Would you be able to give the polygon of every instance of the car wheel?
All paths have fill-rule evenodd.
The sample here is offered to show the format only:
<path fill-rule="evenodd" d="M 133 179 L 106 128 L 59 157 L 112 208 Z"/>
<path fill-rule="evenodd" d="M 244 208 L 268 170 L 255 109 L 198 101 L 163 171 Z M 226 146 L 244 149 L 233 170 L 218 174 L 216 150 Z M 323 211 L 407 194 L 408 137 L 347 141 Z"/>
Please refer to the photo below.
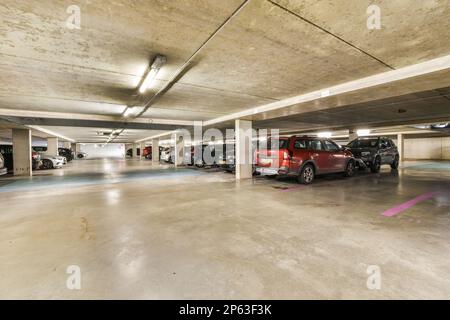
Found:
<path fill-rule="evenodd" d="M 353 160 L 350 160 L 347 165 L 345 172 L 344 176 L 345 175 L 347 177 L 352 177 L 355 173 L 355 164 Z"/>
<path fill-rule="evenodd" d="M 376 173 L 380 172 L 381 166 L 381 159 L 380 157 L 376 157 L 371 167 L 371 171 L 372 173 Z"/>
<path fill-rule="evenodd" d="M 53 169 L 53 165 L 52 161 L 45 159 L 42 161 L 42 165 L 43 169 Z"/>
<path fill-rule="evenodd" d="M 313 182 L 315 174 L 314 172 L 314 168 L 312 165 L 308 164 L 302 168 L 302 169 L 297 179 L 299 183 L 304 184 L 309 184 Z"/>
<path fill-rule="evenodd" d="M 82 154 L 78 154 L 77 157 L 78 159 L 82 159 L 83 157 L 83 155 Z"/>
<path fill-rule="evenodd" d="M 391 167 L 393 170 L 397 170 L 399 166 L 399 155 L 396 155 L 394 160 L 392 164 L 391 163 Z"/>

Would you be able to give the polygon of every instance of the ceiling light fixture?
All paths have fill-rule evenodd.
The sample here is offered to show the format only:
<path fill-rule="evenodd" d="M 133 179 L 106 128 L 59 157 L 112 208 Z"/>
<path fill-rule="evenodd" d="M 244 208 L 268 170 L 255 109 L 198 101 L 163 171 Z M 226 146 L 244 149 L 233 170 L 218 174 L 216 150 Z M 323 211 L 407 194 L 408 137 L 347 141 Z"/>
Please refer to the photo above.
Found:
<path fill-rule="evenodd" d="M 33 125 L 27 125 L 27 127 L 28 127 L 35 130 L 43 132 L 52 136 L 54 136 L 71 142 L 75 142 L 75 140 L 67 137 L 65 136 L 50 130 L 43 128 L 39 126 Z"/>
<path fill-rule="evenodd" d="M 332 134 L 331 132 L 319 132 L 318 135 L 318 137 L 323 138 L 331 138 Z"/>
<path fill-rule="evenodd" d="M 123 115 L 125 117 L 129 117 L 133 112 L 133 107 L 127 107 Z"/>
<path fill-rule="evenodd" d="M 150 68 L 144 78 L 144 79 L 139 87 L 139 93 L 142 94 L 148 89 L 158 73 L 161 67 L 165 64 L 167 60 L 165 56 L 160 55 L 156 55 L 156 56 L 151 65 Z"/>
<path fill-rule="evenodd" d="M 371 132 L 371 130 L 369 129 L 360 129 L 358 130 L 357 131 L 357 135 L 360 136 L 366 136 L 370 134 Z"/>

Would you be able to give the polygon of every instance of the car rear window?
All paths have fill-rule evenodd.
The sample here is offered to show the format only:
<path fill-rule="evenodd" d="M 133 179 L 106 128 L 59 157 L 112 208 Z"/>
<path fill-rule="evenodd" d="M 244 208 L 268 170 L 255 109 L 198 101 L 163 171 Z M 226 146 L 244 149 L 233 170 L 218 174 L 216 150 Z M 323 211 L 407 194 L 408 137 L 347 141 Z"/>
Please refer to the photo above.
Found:
<path fill-rule="evenodd" d="M 287 149 L 288 147 L 288 139 L 269 139 L 267 144 L 267 148 L 268 150 L 277 149 Z"/>
<path fill-rule="evenodd" d="M 351 142 L 348 146 L 351 148 L 372 148 L 377 147 L 379 139 L 378 138 L 374 138 L 372 139 L 357 139 Z"/>

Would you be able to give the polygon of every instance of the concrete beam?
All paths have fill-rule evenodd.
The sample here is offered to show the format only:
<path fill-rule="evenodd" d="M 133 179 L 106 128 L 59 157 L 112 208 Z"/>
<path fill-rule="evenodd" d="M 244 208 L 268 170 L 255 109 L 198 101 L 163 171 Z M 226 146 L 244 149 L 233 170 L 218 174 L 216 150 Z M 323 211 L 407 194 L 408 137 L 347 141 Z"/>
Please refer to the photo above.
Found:
<path fill-rule="evenodd" d="M 31 131 L 27 129 L 12 129 L 13 156 L 14 175 L 19 176 L 32 176 L 32 167 L 31 148 L 32 142 L 31 135 Z"/>
<path fill-rule="evenodd" d="M 282 117 L 314 111 L 323 110 L 353 104 L 402 95 L 449 86 L 450 84 L 449 76 L 450 72 L 450 55 L 395 70 L 385 72 L 348 82 L 292 97 L 231 114 L 203 122 L 205 126 L 209 126 L 220 123 L 238 119 L 255 120 L 265 120 L 273 118 Z"/>

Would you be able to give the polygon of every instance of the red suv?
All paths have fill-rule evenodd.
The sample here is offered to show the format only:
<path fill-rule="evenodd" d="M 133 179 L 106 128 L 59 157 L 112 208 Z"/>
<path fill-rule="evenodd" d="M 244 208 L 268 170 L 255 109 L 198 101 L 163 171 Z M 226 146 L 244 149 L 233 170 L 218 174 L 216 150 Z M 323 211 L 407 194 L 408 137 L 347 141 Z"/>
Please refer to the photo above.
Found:
<path fill-rule="evenodd" d="M 256 171 L 263 175 L 281 175 L 286 176 L 291 175 L 296 176 L 299 183 L 308 184 L 313 182 L 315 175 L 342 172 L 347 176 L 353 176 L 355 169 L 355 160 L 351 152 L 341 147 L 330 139 L 301 136 L 293 136 L 289 137 L 280 137 L 277 145 L 277 140 L 268 140 L 266 151 L 260 148 L 257 152 L 256 162 Z"/>

